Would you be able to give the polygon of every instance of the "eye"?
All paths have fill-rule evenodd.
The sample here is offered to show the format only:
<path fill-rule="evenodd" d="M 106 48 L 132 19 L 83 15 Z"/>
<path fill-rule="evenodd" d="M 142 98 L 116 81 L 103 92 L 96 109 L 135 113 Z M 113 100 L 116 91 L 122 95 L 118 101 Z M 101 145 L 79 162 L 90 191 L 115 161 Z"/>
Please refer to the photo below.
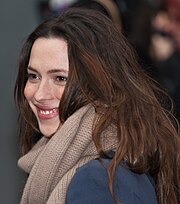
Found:
<path fill-rule="evenodd" d="M 56 76 L 55 78 L 55 82 L 60 85 L 65 85 L 68 78 L 69 77 L 63 76 Z"/>
<path fill-rule="evenodd" d="M 36 74 L 32 73 L 28 73 L 28 80 L 31 82 L 37 82 L 35 81 L 39 80 L 39 76 Z"/>
<path fill-rule="evenodd" d="M 67 81 L 67 77 L 63 76 L 57 76 L 56 79 L 58 81 Z"/>

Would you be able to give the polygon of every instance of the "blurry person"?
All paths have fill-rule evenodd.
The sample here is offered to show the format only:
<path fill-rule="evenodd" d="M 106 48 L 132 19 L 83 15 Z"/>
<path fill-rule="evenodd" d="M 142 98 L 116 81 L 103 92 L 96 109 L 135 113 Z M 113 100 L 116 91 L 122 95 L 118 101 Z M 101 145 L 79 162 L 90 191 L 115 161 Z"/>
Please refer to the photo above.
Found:
<path fill-rule="evenodd" d="M 168 0 L 164 0 L 161 7 L 157 13 L 152 20 L 152 27 L 153 31 L 151 40 L 151 44 L 150 53 L 158 72 L 158 80 L 171 96 L 175 102 L 175 106 L 176 112 L 175 114 L 179 121 L 180 119 L 180 89 L 179 91 L 180 83 L 180 16 L 179 12 L 180 8 L 180 0 L 174 0 L 170 1 Z"/>

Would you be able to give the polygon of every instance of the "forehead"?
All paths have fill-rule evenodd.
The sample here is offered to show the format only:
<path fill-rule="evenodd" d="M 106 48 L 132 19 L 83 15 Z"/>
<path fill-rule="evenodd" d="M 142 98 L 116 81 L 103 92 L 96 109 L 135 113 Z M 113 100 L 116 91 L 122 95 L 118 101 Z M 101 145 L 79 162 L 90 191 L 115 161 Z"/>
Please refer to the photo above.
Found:
<path fill-rule="evenodd" d="M 29 66 L 36 68 L 46 69 L 46 68 L 50 69 L 50 68 L 54 69 L 63 68 L 68 68 L 68 52 L 67 43 L 64 39 L 58 38 L 38 38 L 34 43 L 32 47 L 29 62 Z"/>
<path fill-rule="evenodd" d="M 48 52 L 48 50 L 52 52 L 52 51 L 56 52 L 57 51 L 66 51 L 67 49 L 67 44 L 66 40 L 65 40 L 61 38 L 54 38 L 50 37 L 52 38 L 40 38 L 36 39 L 32 47 L 31 52 L 34 50 L 37 51 L 41 51 L 41 53 L 46 52 L 44 53 Z"/>

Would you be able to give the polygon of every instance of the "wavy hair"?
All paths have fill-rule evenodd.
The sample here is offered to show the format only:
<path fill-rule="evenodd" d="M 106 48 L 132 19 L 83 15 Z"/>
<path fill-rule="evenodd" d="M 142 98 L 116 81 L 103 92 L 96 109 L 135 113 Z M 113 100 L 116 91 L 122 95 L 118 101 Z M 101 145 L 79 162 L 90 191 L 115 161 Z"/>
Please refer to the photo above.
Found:
<path fill-rule="evenodd" d="M 36 120 L 24 96 L 24 89 L 27 79 L 26 67 L 27 67 L 32 46 L 36 39 L 41 37 L 48 38 L 62 38 L 66 40 L 68 45 L 69 69 L 69 74 L 67 83 L 61 100 L 60 107 L 61 113 L 60 118 L 62 123 L 79 108 L 89 103 L 93 104 L 98 112 L 103 112 L 93 131 L 93 140 L 100 154 L 104 154 L 100 140 L 100 136 L 104 128 L 114 123 L 117 127 L 119 142 L 114 156 L 107 168 L 109 179 L 109 188 L 115 199 L 113 191 L 113 181 L 116 168 L 120 161 L 124 160 L 130 169 L 137 173 L 145 173 L 149 172 L 154 179 L 156 186 L 156 191 L 159 204 L 178 204 L 180 201 L 180 140 L 178 130 L 178 125 L 172 114 L 170 107 L 172 102 L 167 102 L 168 97 L 151 78 L 147 76 L 137 62 L 137 56 L 125 38 L 113 25 L 111 21 L 104 15 L 98 12 L 85 9 L 71 8 L 57 16 L 50 19 L 44 22 L 35 29 L 29 36 L 23 46 L 20 57 L 19 70 L 15 87 L 15 96 L 20 112 L 19 118 L 20 122 L 20 134 L 22 155 L 29 151 L 36 141 L 41 137 Z"/>

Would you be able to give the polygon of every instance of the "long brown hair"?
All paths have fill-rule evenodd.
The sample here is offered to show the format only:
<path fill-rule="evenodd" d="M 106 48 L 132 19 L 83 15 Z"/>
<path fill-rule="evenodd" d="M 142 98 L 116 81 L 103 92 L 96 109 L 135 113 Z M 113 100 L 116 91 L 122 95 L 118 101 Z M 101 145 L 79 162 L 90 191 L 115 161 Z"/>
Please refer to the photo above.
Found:
<path fill-rule="evenodd" d="M 138 173 L 149 172 L 155 181 L 158 200 L 158 204 L 178 204 L 180 200 L 180 139 L 177 130 L 178 125 L 171 112 L 169 102 L 166 103 L 168 97 L 143 71 L 137 62 L 135 54 L 133 50 L 123 35 L 115 28 L 110 20 L 100 13 L 78 8 L 67 10 L 58 16 L 46 21 L 36 28 L 34 32 L 29 36 L 22 49 L 21 54 L 18 74 L 15 89 L 16 100 L 20 110 L 20 126 L 21 148 L 24 155 L 41 136 L 37 136 L 39 131 L 37 123 L 31 110 L 27 103 L 23 93 L 27 79 L 26 70 L 32 46 L 35 40 L 40 37 L 50 38 L 48 37 L 63 38 L 68 42 L 69 70 L 69 74 L 68 79 L 60 105 L 61 114 L 60 117 L 62 123 L 79 108 L 89 103 L 93 104 L 97 111 L 104 112 L 93 130 L 93 140 L 100 154 L 104 153 L 100 141 L 100 136 L 103 130 L 113 122 L 117 127 L 119 142 L 114 156 L 107 169 L 109 177 L 109 186 L 110 190 L 113 195 L 113 181 L 116 168 L 121 160 L 124 160 L 131 170 Z"/>

